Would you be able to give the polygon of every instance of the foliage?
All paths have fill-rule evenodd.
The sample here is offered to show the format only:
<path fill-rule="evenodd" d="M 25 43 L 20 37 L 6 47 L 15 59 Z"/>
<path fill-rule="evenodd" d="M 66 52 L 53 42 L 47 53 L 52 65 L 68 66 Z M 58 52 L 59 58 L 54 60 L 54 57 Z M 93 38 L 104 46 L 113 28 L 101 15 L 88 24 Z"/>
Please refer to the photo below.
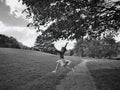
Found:
<path fill-rule="evenodd" d="M 81 36 L 86 36 L 84 35 L 88 34 L 95 37 L 101 36 L 102 33 L 106 31 L 108 32 L 112 32 L 114 34 L 119 30 L 120 24 L 120 18 L 119 20 L 120 14 L 120 1 L 113 2 L 109 0 L 18 0 L 20 1 L 28 7 L 24 10 L 24 12 L 28 13 L 27 18 L 32 18 L 33 20 L 33 22 L 29 23 L 28 26 L 33 26 L 37 29 L 38 33 L 40 30 L 43 34 L 44 35 L 49 34 L 52 36 L 53 40 L 57 40 L 61 38 L 64 39 L 75 39 L 77 40 L 81 38 Z M 54 23 L 52 24 L 51 24 L 47 30 L 41 30 L 40 27 L 42 25 L 47 26 L 52 22 Z"/>
<path fill-rule="evenodd" d="M 7 47 L 20 48 L 19 44 L 15 38 L 11 37 L 10 38 L 4 35 L 0 35 L 0 47 Z"/>
<path fill-rule="evenodd" d="M 120 55 L 120 41 L 116 43 L 118 44 L 118 52 Z"/>
<path fill-rule="evenodd" d="M 54 49 L 54 45 L 51 43 L 53 42 L 51 38 L 49 37 L 51 36 L 47 36 L 39 35 L 36 40 L 35 45 L 34 47 L 38 47 L 36 48 L 40 49 L 40 51 L 46 52 L 54 54 L 56 54 L 55 50 Z"/>
<path fill-rule="evenodd" d="M 19 48 L 24 49 L 28 49 L 28 47 L 24 46 L 22 43 L 17 41 L 14 37 L 10 37 L 0 34 L 0 47 L 14 48 L 18 48 L 21 49 Z"/>
<path fill-rule="evenodd" d="M 74 55 L 74 51 L 72 50 L 70 50 L 70 56 L 73 56 Z"/>
<path fill-rule="evenodd" d="M 110 58 L 114 56 L 117 56 L 118 52 L 117 43 L 116 43 L 114 38 L 110 36 L 106 36 L 106 37 L 99 39 L 101 38 L 97 39 L 93 39 L 91 40 L 85 39 L 81 41 L 81 40 L 76 43 L 75 48 L 76 49 L 74 49 L 77 55 L 82 56 L 87 56 L 95 58 L 95 57 L 100 58 Z M 85 47 L 82 47 L 83 46 Z"/>

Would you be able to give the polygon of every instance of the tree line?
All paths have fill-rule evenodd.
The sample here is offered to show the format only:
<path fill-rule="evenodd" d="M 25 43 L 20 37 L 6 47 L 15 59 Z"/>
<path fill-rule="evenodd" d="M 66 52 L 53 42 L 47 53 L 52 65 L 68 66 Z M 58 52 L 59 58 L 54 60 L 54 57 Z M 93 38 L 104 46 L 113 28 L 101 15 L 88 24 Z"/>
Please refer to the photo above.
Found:
<path fill-rule="evenodd" d="M 84 57 L 100 58 L 110 58 L 115 57 L 120 54 L 120 42 L 116 42 L 116 41 L 112 35 L 107 35 L 106 37 L 102 37 L 94 38 L 92 37 L 79 39 L 75 44 L 74 48 L 72 50 L 68 50 L 67 55 L 71 55 L 70 56 L 74 55 Z M 36 46 L 40 51 L 49 53 L 56 54 L 55 49 L 54 51 L 53 43 L 50 38 L 43 37 L 42 35 L 39 35 L 36 40 L 35 44 L 35 48 Z"/>
<path fill-rule="evenodd" d="M 9 37 L 5 35 L 1 34 L 0 35 L 0 47 L 11 48 L 25 49 L 28 49 L 28 47 L 24 45 L 20 42 L 19 42 L 13 37 Z"/>
<path fill-rule="evenodd" d="M 109 35 L 109 36 L 102 38 L 97 39 L 93 39 L 89 40 L 88 38 L 81 40 L 80 40 L 75 44 L 74 51 L 77 56 L 87 57 L 98 58 L 107 58 L 118 57 L 116 56 L 120 54 L 120 42 L 116 42 L 114 38 Z"/>

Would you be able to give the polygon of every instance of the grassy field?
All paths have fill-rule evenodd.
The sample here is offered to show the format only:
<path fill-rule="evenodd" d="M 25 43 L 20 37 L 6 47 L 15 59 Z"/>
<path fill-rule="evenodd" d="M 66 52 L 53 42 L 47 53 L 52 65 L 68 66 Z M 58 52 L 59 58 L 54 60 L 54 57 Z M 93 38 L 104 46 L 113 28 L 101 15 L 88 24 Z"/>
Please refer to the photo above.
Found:
<path fill-rule="evenodd" d="M 54 74 L 50 72 L 55 68 L 56 62 L 56 61 L 58 58 L 58 56 L 44 53 L 39 52 L 35 51 L 27 50 L 14 49 L 6 48 L 0 48 L 0 90 L 55 90 L 56 86 L 57 85 L 59 84 L 61 79 L 63 79 L 68 71 L 62 68 L 60 69 L 58 73 Z M 73 67 L 81 62 L 80 58 L 74 57 L 65 57 L 73 61 L 70 67 Z"/>
<path fill-rule="evenodd" d="M 96 86 L 98 90 L 120 90 L 120 61 L 114 60 L 110 61 L 112 60 L 108 61 L 101 61 L 97 62 L 96 60 L 96 62 L 94 61 L 88 62 L 87 65 L 91 73 L 91 74 L 93 77 L 96 83 Z"/>

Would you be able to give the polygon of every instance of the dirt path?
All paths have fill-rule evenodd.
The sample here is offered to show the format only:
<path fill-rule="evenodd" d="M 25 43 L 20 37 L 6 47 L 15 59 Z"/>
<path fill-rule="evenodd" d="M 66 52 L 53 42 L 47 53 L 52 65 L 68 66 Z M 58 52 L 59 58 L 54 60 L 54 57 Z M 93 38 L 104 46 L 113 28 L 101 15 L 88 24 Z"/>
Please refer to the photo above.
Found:
<path fill-rule="evenodd" d="M 89 71 L 87 67 L 86 68 L 86 64 L 87 60 L 84 60 L 84 61 L 76 66 L 75 65 L 75 69 L 74 74 L 72 71 L 67 74 L 66 78 L 61 81 L 61 84 L 57 86 L 57 90 L 97 90 L 95 86 L 95 84 L 92 77 L 91 76 Z"/>

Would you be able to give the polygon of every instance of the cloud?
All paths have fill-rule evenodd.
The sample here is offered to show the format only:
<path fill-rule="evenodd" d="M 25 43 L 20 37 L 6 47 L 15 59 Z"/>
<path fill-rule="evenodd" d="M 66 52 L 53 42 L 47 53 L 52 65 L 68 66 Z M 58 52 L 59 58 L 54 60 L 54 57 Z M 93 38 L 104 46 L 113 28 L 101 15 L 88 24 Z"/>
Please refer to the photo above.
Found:
<path fill-rule="evenodd" d="M 6 5 L 6 2 L 8 2 L 4 0 L 2 1 L 0 0 L 0 21 L 2 21 L 5 25 L 10 26 L 26 26 L 28 22 L 28 21 L 23 18 L 22 16 L 18 17 L 17 18 L 15 14 L 10 14 L 11 9 L 10 6 Z M 12 0 L 8 0 L 10 1 Z M 11 6 L 12 6 L 12 5 L 11 4 Z M 23 16 L 24 16 L 24 15 L 23 14 Z"/>
<path fill-rule="evenodd" d="M 39 34 L 38 33 L 37 34 L 35 30 L 25 27 L 19 27 L 15 26 L 17 27 L 13 26 L 15 27 L 11 26 L 8 26 L 4 25 L 4 23 L 0 21 L 0 34 L 3 34 L 8 36 L 12 36 L 18 40 L 18 41 L 23 43 L 23 44 L 31 47 L 32 46 L 33 46 L 36 39 Z"/>
<path fill-rule="evenodd" d="M 26 7 L 27 6 L 23 5 L 21 1 L 19 3 L 18 0 L 6 0 L 6 5 L 10 7 L 10 14 L 12 14 L 16 16 L 18 19 L 18 17 L 22 17 L 25 18 L 25 16 L 22 12 Z"/>

